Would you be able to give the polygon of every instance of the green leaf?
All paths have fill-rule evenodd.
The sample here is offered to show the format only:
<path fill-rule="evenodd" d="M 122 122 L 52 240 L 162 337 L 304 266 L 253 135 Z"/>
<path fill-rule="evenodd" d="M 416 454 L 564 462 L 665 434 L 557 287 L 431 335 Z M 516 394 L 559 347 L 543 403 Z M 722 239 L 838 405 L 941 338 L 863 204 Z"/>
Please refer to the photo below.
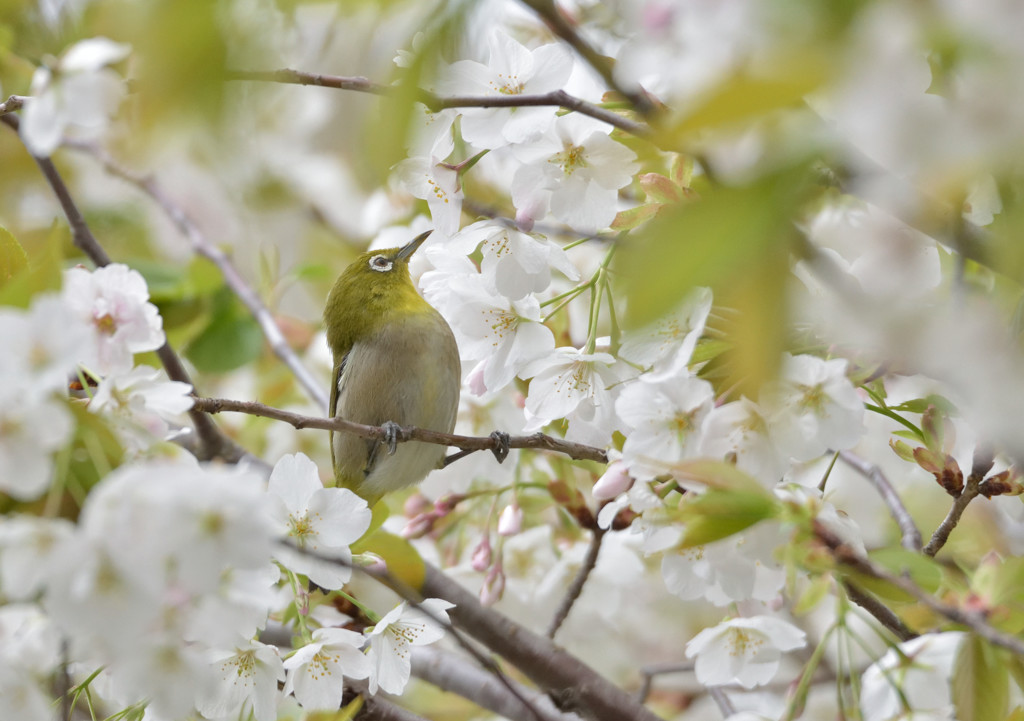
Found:
<path fill-rule="evenodd" d="M 695 133 L 706 128 L 728 127 L 778 109 L 794 106 L 802 102 L 803 97 L 817 88 L 826 80 L 825 63 L 820 56 L 787 59 L 773 68 L 770 76 L 753 77 L 747 74 L 741 74 L 721 83 L 699 104 L 681 120 L 664 131 L 665 140 L 671 145 L 676 145 Z"/>
<path fill-rule="evenodd" d="M 723 490 L 739 491 L 761 496 L 774 501 L 775 496 L 767 491 L 757 480 L 734 465 L 723 461 L 707 459 L 696 459 L 682 461 L 666 467 L 667 471 L 680 480 L 696 481 L 708 487 Z"/>
<path fill-rule="evenodd" d="M 939 587 L 942 581 L 942 568 L 940 564 L 930 557 L 898 547 L 891 547 L 875 550 L 869 554 L 872 559 L 885 567 L 894 574 L 902 576 L 907 572 L 913 582 L 924 590 L 930 593 L 935 592 Z"/>
<path fill-rule="evenodd" d="M 685 504 L 680 510 L 680 518 L 685 525 L 684 536 L 679 548 L 686 548 L 707 544 L 735 534 L 761 521 L 774 517 L 778 512 L 779 506 L 776 500 L 765 492 L 729 491 L 712 488 Z"/>
<path fill-rule="evenodd" d="M 64 232 L 55 226 L 49 233 L 40 249 L 27 258 L 27 266 L 22 267 L 6 280 L 0 278 L 0 305 L 6 305 L 27 308 L 35 295 L 41 292 L 57 290 L 61 287 L 62 279 Z M 18 251 L 10 251 L 13 256 Z"/>
<path fill-rule="evenodd" d="M 656 203 L 649 203 L 621 211 L 617 214 L 610 227 L 613 230 L 620 231 L 629 230 L 637 227 L 654 217 L 661 211 L 664 206 Z"/>
<path fill-rule="evenodd" d="M 9 281 L 28 267 L 28 257 L 23 247 L 6 228 L 0 226 L 0 287 L 5 286 Z"/>
<path fill-rule="evenodd" d="M 696 286 L 712 286 L 717 303 L 739 310 L 727 336 L 734 347 L 729 356 L 734 375 L 730 380 L 741 384 L 740 391 L 752 395 L 761 381 L 773 374 L 784 340 L 784 294 L 789 265 L 789 255 L 794 235 L 793 220 L 805 191 L 807 175 L 802 167 L 767 175 L 747 186 L 715 188 L 696 201 L 666 208 L 652 221 L 635 231 L 616 256 L 614 272 L 624 285 L 621 295 L 626 298 L 624 325 L 631 328 L 646 325 L 673 309 Z"/>
<path fill-rule="evenodd" d="M 353 553 L 373 552 L 385 560 L 389 574 L 414 589 L 421 589 L 425 578 L 425 565 L 418 551 L 407 540 L 379 527 L 369 531 L 351 547 Z M 374 510 L 376 516 L 376 508 L 385 504 L 377 503 Z"/>
<path fill-rule="evenodd" d="M 1001 654 L 980 637 L 969 635 L 961 644 L 954 664 L 952 676 L 952 697 L 957 719 L 961 721 L 990 721 L 1003 719 L 1007 713 L 1009 688 L 1008 671 Z"/>
<path fill-rule="evenodd" d="M 238 301 L 225 289 L 219 295 L 218 305 L 209 323 L 186 348 L 185 355 L 201 372 L 219 373 L 231 371 L 257 359 L 263 351 L 264 338 L 258 323 L 243 309 Z"/>
<path fill-rule="evenodd" d="M 639 176 L 639 184 L 649 199 L 662 204 L 673 204 L 683 200 L 684 194 L 681 188 L 668 178 L 656 173 L 647 173 Z"/>

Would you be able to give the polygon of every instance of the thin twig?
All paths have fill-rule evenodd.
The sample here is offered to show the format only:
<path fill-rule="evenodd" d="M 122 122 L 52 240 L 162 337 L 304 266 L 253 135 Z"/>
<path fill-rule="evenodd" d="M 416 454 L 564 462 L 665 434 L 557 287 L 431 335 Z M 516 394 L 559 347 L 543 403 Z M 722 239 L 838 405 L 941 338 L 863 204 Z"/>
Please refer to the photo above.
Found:
<path fill-rule="evenodd" d="M 579 571 L 569 586 L 563 599 L 551 620 L 545 635 L 549 638 L 553 639 L 558 630 L 564 622 L 582 591 L 585 584 L 596 565 L 602 541 L 607 529 L 596 527 L 592 530 L 592 537 Z"/>
<path fill-rule="evenodd" d="M 531 8 L 553 33 L 564 41 L 578 53 L 584 61 L 596 71 L 610 88 L 629 100 L 636 110 L 646 116 L 653 111 L 654 105 L 642 89 L 632 90 L 626 88 L 615 78 L 612 64 L 609 58 L 602 55 L 583 38 L 559 10 L 554 0 L 522 0 L 523 4 Z"/>
<path fill-rule="evenodd" d="M 708 693 L 718 707 L 723 719 L 727 719 L 733 716 L 736 712 L 735 708 L 723 688 L 713 686 L 708 688 Z"/>
<path fill-rule="evenodd" d="M 74 142 L 64 142 L 67 147 L 87 153 L 95 158 L 110 173 L 134 185 L 152 198 L 160 207 L 182 235 L 186 237 L 195 253 L 210 260 L 220 271 L 227 285 L 243 304 L 258 323 L 271 349 L 291 371 L 309 396 L 320 407 L 326 410 L 328 403 L 327 396 L 322 386 L 305 366 L 288 343 L 270 311 L 256 292 L 239 273 L 226 253 L 209 241 L 196 224 L 168 195 L 152 176 L 138 173 L 125 167 L 94 143 Z"/>
<path fill-rule="evenodd" d="M 839 456 L 841 460 L 871 482 L 888 508 L 891 515 L 901 530 L 901 545 L 911 551 L 922 551 L 922 539 L 921 534 L 898 494 L 878 466 L 867 461 L 848 451 L 840 451 Z"/>
<path fill-rule="evenodd" d="M 73 243 L 88 256 L 98 268 L 111 264 L 111 259 L 92 233 L 82 214 L 73 199 L 67 186 L 51 160 L 47 157 L 40 157 L 30 153 L 56 196 L 64 212 L 72 232 Z M 224 435 L 210 417 L 195 409 L 188 411 L 200 442 L 200 460 L 220 458 L 234 463 L 245 455 L 242 449 Z M 194 384 L 180 359 L 166 341 L 156 352 L 170 379 L 186 383 L 194 388 Z M 14 114 L 0 115 L 0 120 L 17 133 L 20 127 L 19 118 Z"/>
<path fill-rule="evenodd" d="M 0 103 L 0 115 L 2 115 L 19 110 L 23 107 L 26 99 L 24 96 L 11 95 L 4 103 Z"/>
<path fill-rule="evenodd" d="M 254 402 L 200 397 L 194 397 L 194 409 L 205 413 L 238 412 L 283 421 L 300 430 L 310 428 L 346 432 L 363 438 L 383 440 L 387 433 L 383 428 L 356 423 L 339 418 L 323 418 L 293 413 Z M 607 463 L 607 455 L 603 449 L 537 433 L 530 435 L 509 437 L 508 448 L 547 450 L 563 454 L 575 460 L 587 460 Z M 401 427 L 398 442 L 416 441 L 454 447 L 464 450 L 493 450 L 501 444 L 495 437 L 477 437 L 449 434 L 413 427 Z"/>
<path fill-rule="evenodd" d="M 926 555 L 933 556 L 944 546 L 967 506 L 979 493 L 981 477 L 971 474 L 968 478 L 959 496 L 955 498 L 948 514 L 933 534 L 930 540 L 923 550 Z"/>
<path fill-rule="evenodd" d="M 425 90 L 417 90 L 416 99 L 433 111 L 449 108 L 474 107 L 482 108 L 548 106 L 559 107 L 598 119 L 633 135 L 648 136 L 650 132 L 647 125 L 640 123 L 560 90 L 540 94 L 524 95 L 470 96 L 440 96 Z M 228 80 L 273 82 L 323 87 L 369 93 L 380 96 L 392 95 L 397 91 L 396 87 L 378 84 L 360 76 L 337 76 L 309 73 L 288 68 L 270 71 L 256 71 L 240 70 L 228 72 Z"/>
<path fill-rule="evenodd" d="M 910 640 L 918 635 L 909 629 L 895 613 L 873 596 L 865 592 L 849 581 L 843 580 L 842 584 L 850 601 L 856 604 L 873 617 L 902 641 Z"/>
<path fill-rule="evenodd" d="M 642 680 L 641 686 L 637 694 L 637 699 L 639 703 L 644 703 L 649 696 L 653 681 L 656 676 L 677 673 L 686 673 L 694 671 L 694 663 L 692 662 L 678 662 L 648 665 L 640 669 Z"/>
<path fill-rule="evenodd" d="M 1018 655 L 1024 656 L 1024 641 L 1012 635 L 1002 632 L 989 624 L 982 613 L 966 610 L 940 601 L 922 589 L 910 579 L 892 573 L 879 564 L 861 555 L 846 545 L 832 533 L 818 525 L 815 529 L 815 534 L 832 552 L 836 560 L 853 570 L 891 584 L 910 595 L 936 613 L 955 623 L 966 627 L 979 636 L 998 646 L 1005 648 Z"/>

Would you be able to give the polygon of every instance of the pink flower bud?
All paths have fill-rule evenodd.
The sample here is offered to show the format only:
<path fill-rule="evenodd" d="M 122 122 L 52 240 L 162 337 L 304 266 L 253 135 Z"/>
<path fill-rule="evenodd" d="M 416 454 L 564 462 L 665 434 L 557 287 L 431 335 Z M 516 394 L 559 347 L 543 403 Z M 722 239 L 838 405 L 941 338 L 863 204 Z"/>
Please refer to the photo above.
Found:
<path fill-rule="evenodd" d="M 598 500 L 608 500 L 613 499 L 629 489 L 633 482 L 624 464 L 620 461 L 613 461 L 607 468 L 605 472 L 594 485 L 592 491 L 594 498 Z"/>
<path fill-rule="evenodd" d="M 487 536 L 485 535 L 476 547 L 473 552 L 471 560 L 471 565 L 474 570 L 479 572 L 483 572 L 490 566 L 492 559 L 492 550 Z"/>
<path fill-rule="evenodd" d="M 435 501 L 434 508 L 435 513 L 440 517 L 448 514 L 462 501 L 467 497 L 464 494 L 452 493 L 444 496 Z"/>
<path fill-rule="evenodd" d="M 485 606 L 490 606 L 497 602 L 502 597 L 505 586 L 505 576 L 500 563 L 494 566 L 488 574 L 480 591 L 480 603 Z"/>
<path fill-rule="evenodd" d="M 504 536 L 510 536 L 518 534 L 522 530 L 523 515 L 523 511 L 516 503 L 512 503 L 504 508 L 499 518 L 497 530 L 498 534 Z"/>
<path fill-rule="evenodd" d="M 403 506 L 403 515 L 409 518 L 414 518 L 419 515 L 431 510 L 431 502 L 421 493 L 415 492 L 407 498 Z"/>
<path fill-rule="evenodd" d="M 408 522 L 401 532 L 401 536 L 406 539 L 413 539 L 422 537 L 433 530 L 434 524 L 438 516 L 432 512 L 419 514 Z"/>
<path fill-rule="evenodd" d="M 354 562 L 371 574 L 378 575 L 386 574 L 388 570 L 386 562 L 382 557 L 375 553 L 369 552 L 365 552 L 352 557 Z"/>

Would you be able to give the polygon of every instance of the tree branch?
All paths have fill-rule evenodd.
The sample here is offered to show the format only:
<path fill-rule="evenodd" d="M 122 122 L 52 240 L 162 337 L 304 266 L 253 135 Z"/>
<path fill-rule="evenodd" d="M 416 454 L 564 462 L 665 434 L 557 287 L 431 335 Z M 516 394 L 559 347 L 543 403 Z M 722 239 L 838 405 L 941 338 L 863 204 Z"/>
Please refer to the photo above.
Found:
<path fill-rule="evenodd" d="M 848 451 L 840 451 L 839 456 L 841 460 L 869 480 L 878 492 L 901 531 L 901 545 L 909 550 L 918 552 L 922 550 L 922 539 L 921 534 L 898 494 L 877 465 L 871 463 Z"/>
<path fill-rule="evenodd" d="M 412 674 L 443 690 L 457 694 L 492 712 L 508 718 L 516 718 L 521 714 L 522 705 L 496 677 L 452 652 L 444 651 L 433 646 L 419 646 L 413 648 L 412 661 Z M 556 709 L 549 697 L 515 683 L 523 697 L 530 698 L 542 721 L 575 721 L 580 718 L 575 714 L 564 714 Z"/>
<path fill-rule="evenodd" d="M 634 721 L 658 721 L 658 717 L 584 663 L 547 639 L 529 630 L 494 610 L 483 607 L 476 597 L 430 564 L 426 564 L 426 575 L 420 591 L 424 597 L 442 598 L 456 605 L 448 612 L 455 625 L 518 668 L 539 687 L 546 689 L 557 707 L 564 711 L 578 711 L 581 715 L 595 719 L 630 719 Z"/>
<path fill-rule="evenodd" d="M 238 412 L 283 421 L 300 430 L 310 428 L 346 432 L 363 438 L 383 440 L 387 432 L 381 427 L 364 425 L 339 418 L 323 418 L 301 415 L 253 402 L 200 397 L 194 397 L 194 409 L 205 413 Z M 563 454 L 575 460 L 589 460 L 607 464 L 607 455 L 602 449 L 537 433 L 529 436 L 510 436 L 508 448 L 545 450 Z M 492 450 L 499 446 L 499 441 L 493 437 L 475 437 L 449 434 L 413 427 L 402 427 L 397 441 L 402 442 L 417 441 L 459 448 L 463 450 Z"/>
<path fill-rule="evenodd" d="M 926 555 L 933 556 L 944 546 L 967 506 L 979 493 L 981 478 L 977 475 L 972 473 L 966 481 L 960 495 L 956 497 L 946 517 L 933 534 L 930 540 L 923 550 Z"/>
<path fill-rule="evenodd" d="M 258 323 L 272 350 L 293 373 L 310 398 L 323 409 L 327 409 L 328 399 L 322 386 L 304 365 L 288 343 L 269 310 L 257 293 L 244 279 L 224 252 L 209 241 L 194 222 L 178 205 L 174 203 L 152 175 L 144 175 L 124 167 L 96 144 L 79 142 L 65 142 L 66 146 L 91 155 L 110 173 L 132 184 L 148 195 L 156 202 L 179 231 L 189 242 L 196 254 L 208 259 L 219 269 L 227 285 L 239 299 Z"/>
<path fill-rule="evenodd" d="M 648 115 L 655 109 L 649 97 L 640 89 L 635 91 L 626 88 L 615 78 L 612 63 L 609 58 L 602 55 L 583 38 L 559 10 L 554 0 L 522 0 L 523 4 L 532 9 L 554 34 L 563 40 L 579 54 L 582 59 L 596 71 L 610 88 L 629 100 L 636 110 L 643 115 Z"/>
<path fill-rule="evenodd" d="M 578 573 L 570 585 L 559 607 L 553 616 L 545 635 L 549 638 L 553 639 L 558 630 L 569 614 L 575 602 L 579 597 L 588 578 L 596 565 L 603 538 L 607 530 L 595 525 L 587 552 Z"/>
<path fill-rule="evenodd" d="M 977 635 L 995 645 L 1005 648 L 1018 655 L 1024 656 L 1024 641 L 1012 635 L 1002 632 L 989 624 L 982 613 L 974 611 L 967 611 L 956 606 L 941 602 L 922 589 L 909 579 L 892 573 L 878 563 L 860 555 L 824 528 L 817 526 L 814 533 L 832 552 L 837 561 L 855 571 L 886 582 L 902 590 L 936 613 L 955 623 L 965 626 Z"/>
<path fill-rule="evenodd" d="M 910 640 L 918 635 L 909 629 L 895 613 L 873 596 L 863 591 L 859 587 L 847 580 L 843 580 L 842 584 L 850 601 L 860 607 L 869 614 L 902 641 Z"/>
<path fill-rule="evenodd" d="M 25 96 L 10 95 L 4 103 L 0 103 L 0 115 L 2 115 L 20 110 L 24 106 Z"/>
<path fill-rule="evenodd" d="M 466 96 L 440 96 L 425 90 L 417 90 L 416 99 L 434 112 L 445 108 L 477 107 L 481 108 L 547 106 L 559 107 L 595 118 L 631 134 L 644 137 L 649 136 L 650 132 L 647 126 L 572 95 L 562 90 L 532 95 Z M 396 88 L 375 83 L 364 77 L 356 76 L 335 76 L 309 73 L 290 69 L 282 69 L 270 71 L 258 71 L 238 70 L 228 72 L 228 80 L 273 82 L 323 87 L 369 93 L 380 96 L 388 96 L 395 93 Z"/>
<path fill-rule="evenodd" d="M 71 195 L 69 190 L 50 158 L 35 156 L 30 153 L 56 196 L 64 212 L 72 232 L 73 243 L 88 256 L 98 268 L 111 264 L 111 259 L 92 233 Z M 223 434 L 210 417 L 193 408 L 189 413 L 200 441 L 198 457 L 202 460 L 221 458 L 230 462 L 238 461 L 246 454 L 243 450 Z M 195 387 L 181 360 L 166 341 L 156 352 L 170 379 L 186 383 Z M 0 115 L 0 121 L 18 133 L 21 122 L 16 115 Z"/>

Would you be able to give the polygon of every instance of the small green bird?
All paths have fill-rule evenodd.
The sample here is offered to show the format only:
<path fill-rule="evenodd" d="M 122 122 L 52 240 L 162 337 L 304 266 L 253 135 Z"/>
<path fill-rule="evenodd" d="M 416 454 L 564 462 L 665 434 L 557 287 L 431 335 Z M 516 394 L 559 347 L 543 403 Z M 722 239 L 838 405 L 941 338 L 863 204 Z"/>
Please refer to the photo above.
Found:
<path fill-rule="evenodd" d="M 332 459 L 337 485 L 351 489 L 372 506 L 385 494 L 419 482 L 432 470 L 443 465 L 445 446 L 413 441 L 397 445 L 397 432 L 402 425 L 452 433 L 459 403 L 461 367 L 458 349 L 453 333 L 444 318 L 418 294 L 409 274 L 408 261 L 431 232 L 427 232 L 401 247 L 363 253 L 343 271 L 328 296 L 324 318 L 334 365 L 329 415 L 364 424 L 385 427 L 389 436 L 383 440 L 363 439 L 352 434 L 331 432 Z"/>

